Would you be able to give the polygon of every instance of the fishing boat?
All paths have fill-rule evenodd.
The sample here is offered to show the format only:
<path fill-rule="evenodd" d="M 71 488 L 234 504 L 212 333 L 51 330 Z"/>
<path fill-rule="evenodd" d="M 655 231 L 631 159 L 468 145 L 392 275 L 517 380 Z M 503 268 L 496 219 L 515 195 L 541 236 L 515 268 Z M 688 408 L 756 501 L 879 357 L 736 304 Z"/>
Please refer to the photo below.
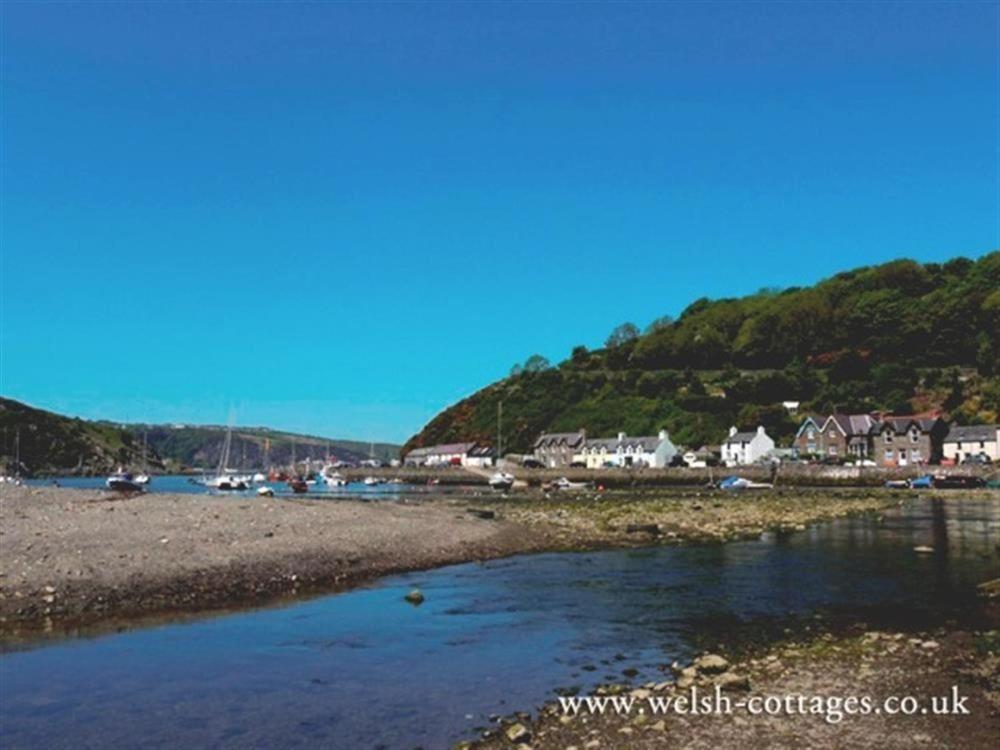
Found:
<path fill-rule="evenodd" d="M 501 490 L 508 490 L 512 488 L 515 481 L 515 477 L 508 473 L 500 471 L 493 474 L 489 480 L 489 486 L 494 489 Z"/>
<path fill-rule="evenodd" d="M 125 471 L 123 467 L 119 467 L 117 471 L 106 479 L 106 486 L 113 491 L 124 492 L 143 492 L 143 485 L 137 482 L 131 473 Z"/>

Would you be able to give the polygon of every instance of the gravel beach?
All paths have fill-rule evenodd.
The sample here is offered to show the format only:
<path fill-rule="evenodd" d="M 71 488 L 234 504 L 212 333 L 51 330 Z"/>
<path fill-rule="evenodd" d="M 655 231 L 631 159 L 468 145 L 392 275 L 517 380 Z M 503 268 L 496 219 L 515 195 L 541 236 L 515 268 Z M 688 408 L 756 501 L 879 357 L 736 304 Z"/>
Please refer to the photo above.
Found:
<path fill-rule="evenodd" d="M 523 492 L 508 498 L 481 492 L 371 502 L 280 497 L 274 498 L 152 493 L 128 497 L 100 490 L 0 486 L 0 639 L 15 639 L 42 631 L 135 617 L 225 609 L 345 589 L 382 575 L 536 551 L 631 546 L 754 537 L 769 528 L 794 529 L 812 521 L 884 508 L 899 502 L 896 495 L 863 491 L 797 491 L 740 497 L 705 491 L 595 494 Z"/>

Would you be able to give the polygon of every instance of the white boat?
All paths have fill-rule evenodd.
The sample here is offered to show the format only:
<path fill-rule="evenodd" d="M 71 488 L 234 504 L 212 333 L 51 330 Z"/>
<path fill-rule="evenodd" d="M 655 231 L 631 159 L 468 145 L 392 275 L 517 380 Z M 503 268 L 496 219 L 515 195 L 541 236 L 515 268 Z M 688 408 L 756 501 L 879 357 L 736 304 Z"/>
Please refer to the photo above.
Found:
<path fill-rule="evenodd" d="M 274 497 L 275 493 L 271 487 L 267 486 L 262 486 L 257 489 L 256 494 L 259 496 Z"/>
<path fill-rule="evenodd" d="M 513 485 L 515 481 L 515 477 L 509 473 L 503 472 L 497 472 L 490 477 L 489 484 L 491 488 L 501 490 L 509 490 Z"/>
<path fill-rule="evenodd" d="M 234 470 L 226 468 L 229 461 L 232 441 L 232 432 L 230 424 L 227 431 L 216 475 L 205 478 L 203 483 L 210 488 L 222 491 L 235 491 L 246 490 L 249 485 L 249 478 L 237 474 Z"/>
<path fill-rule="evenodd" d="M 252 478 L 252 482 L 256 484 L 260 484 L 267 481 L 267 476 L 260 472 L 253 474 Z"/>
<path fill-rule="evenodd" d="M 117 471 L 106 479 L 106 486 L 112 490 L 122 492 L 143 492 L 143 486 L 136 482 L 132 474 L 120 467 Z"/>
<path fill-rule="evenodd" d="M 136 484 L 143 485 L 147 485 L 151 482 L 151 478 L 148 474 L 144 473 L 140 473 L 139 475 L 135 476 L 134 481 Z"/>
<path fill-rule="evenodd" d="M 147 433 L 144 429 L 143 436 L 142 463 L 142 471 L 132 480 L 137 484 L 145 486 L 151 482 L 151 478 L 148 472 L 147 449 Z"/>
<path fill-rule="evenodd" d="M 348 484 L 347 480 L 337 471 L 333 470 L 331 466 L 326 466 L 323 470 L 321 475 L 325 483 L 329 487 L 342 487 Z"/>
<path fill-rule="evenodd" d="M 590 487 L 590 483 L 586 482 L 571 482 L 567 477 L 562 477 L 554 481 L 548 486 L 552 489 L 563 490 L 575 490 L 586 489 Z"/>
<path fill-rule="evenodd" d="M 369 486 L 375 486 L 384 483 L 382 479 L 370 476 L 363 478 L 364 485 Z"/>

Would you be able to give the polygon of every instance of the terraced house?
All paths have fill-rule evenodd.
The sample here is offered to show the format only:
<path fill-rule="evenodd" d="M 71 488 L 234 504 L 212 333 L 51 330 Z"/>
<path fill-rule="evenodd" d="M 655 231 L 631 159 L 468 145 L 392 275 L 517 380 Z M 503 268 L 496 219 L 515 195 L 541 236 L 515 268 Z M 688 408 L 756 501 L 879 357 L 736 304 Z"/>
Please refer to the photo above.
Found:
<path fill-rule="evenodd" d="M 873 457 L 877 465 L 885 467 L 904 466 L 939 462 L 943 454 L 943 443 L 948 431 L 947 423 L 938 416 L 887 416 L 878 422 L 872 432 L 872 441 Z"/>
<path fill-rule="evenodd" d="M 1000 425 L 986 425 L 955 426 L 951 428 L 943 442 L 943 458 L 958 464 L 967 459 L 972 459 L 984 456 L 992 462 L 1000 461 Z"/>
<path fill-rule="evenodd" d="M 614 438 L 587 439 L 581 452 L 574 456 L 574 462 L 585 463 L 587 468 L 596 469 L 608 466 L 621 467 L 640 467 L 663 468 L 669 465 L 672 458 L 678 453 L 678 449 L 670 440 L 667 430 L 661 430 L 658 435 L 631 437 L 622 432 Z"/>
<path fill-rule="evenodd" d="M 878 423 L 876 416 L 868 414 L 843 414 L 835 413 L 824 418 L 812 416 L 803 421 L 795 438 L 794 445 L 800 455 L 810 455 L 837 458 L 869 459 L 872 453 L 872 432 Z"/>
<path fill-rule="evenodd" d="M 541 435 L 536 439 L 533 449 L 534 457 L 545 466 L 551 468 L 558 468 L 568 466 L 574 461 L 574 456 L 582 451 L 586 441 L 586 430 L 580 430 L 576 432 L 564 433 L 546 433 Z"/>

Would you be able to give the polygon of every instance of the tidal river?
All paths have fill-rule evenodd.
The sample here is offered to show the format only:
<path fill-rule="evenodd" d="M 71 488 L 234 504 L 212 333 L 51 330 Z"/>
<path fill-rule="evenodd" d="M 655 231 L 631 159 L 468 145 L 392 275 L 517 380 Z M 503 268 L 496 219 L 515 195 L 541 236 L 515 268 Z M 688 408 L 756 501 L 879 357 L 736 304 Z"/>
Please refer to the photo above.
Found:
<path fill-rule="evenodd" d="M 664 679 L 661 665 L 763 625 L 778 626 L 816 616 L 845 617 L 903 627 L 966 617 L 974 610 L 975 584 L 1000 574 L 1000 502 L 962 500 L 956 497 L 943 500 L 912 499 L 880 521 L 872 517 L 836 520 L 790 535 L 767 535 L 758 541 L 624 551 L 535 555 L 388 578 L 368 588 L 286 606 L 10 650 L 0 658 L 0 724 L 5 748 L 227 747 L 441 748 L 471 736 L 494 715 L 535 708 L 563 687 L 585 689 L 635 668 L 634 682 Z M 427 595 L 423 606 L 410 606 L 401 597 L 416 585 Z M 933 554 L 916 554 L 916 545 L 933 546 Z"/>

